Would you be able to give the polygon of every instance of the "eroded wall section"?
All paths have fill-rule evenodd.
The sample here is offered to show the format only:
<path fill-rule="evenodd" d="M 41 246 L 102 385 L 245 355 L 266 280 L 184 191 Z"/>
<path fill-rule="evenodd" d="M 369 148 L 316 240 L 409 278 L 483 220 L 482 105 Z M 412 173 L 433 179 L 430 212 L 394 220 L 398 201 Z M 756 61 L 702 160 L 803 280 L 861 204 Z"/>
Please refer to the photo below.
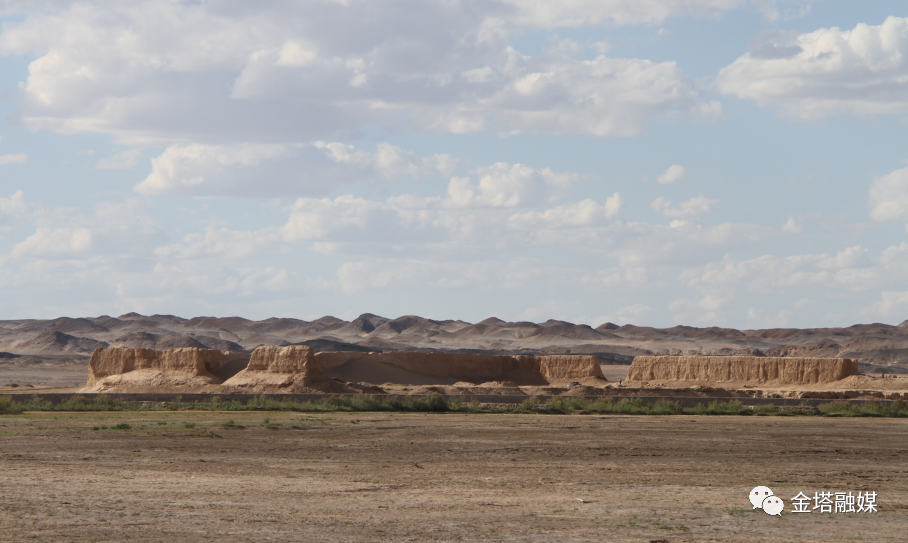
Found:
<path fill-rule="evenodd" d="M 628 381 L 686 381 L 708 383 L 733 383 L 755 385 L 775 384 L 780 385 L 806 385 L 833 382 L 858 373 L 858 362 L 852 359 L 776 357 L 727 356 L 639 356 L 634 358 L 628 373 Z"/>

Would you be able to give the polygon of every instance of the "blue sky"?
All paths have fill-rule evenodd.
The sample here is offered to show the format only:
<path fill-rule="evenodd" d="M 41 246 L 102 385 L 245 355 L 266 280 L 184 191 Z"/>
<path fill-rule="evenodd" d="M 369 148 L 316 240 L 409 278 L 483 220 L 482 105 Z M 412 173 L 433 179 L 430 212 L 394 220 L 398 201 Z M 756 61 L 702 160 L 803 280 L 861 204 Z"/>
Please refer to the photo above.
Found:
<path fill-rule="evenodd" d="M 253 5 L 237 1 L 87 2 L 0 2 L 0 274 L 0 318 L 39 318 L 126 313 L 313 318 L 328 314 L 348 319 L 364 312 L 478 320 L 488 317 L 665 326 L 680 324 L 745 328 L 841 326 L 861 322 L 900 323 L 908 317 L 908 148 L 908 14 L 903 3 L 818 0 L 616 0 L 447 2 L 324 0 Z"/>

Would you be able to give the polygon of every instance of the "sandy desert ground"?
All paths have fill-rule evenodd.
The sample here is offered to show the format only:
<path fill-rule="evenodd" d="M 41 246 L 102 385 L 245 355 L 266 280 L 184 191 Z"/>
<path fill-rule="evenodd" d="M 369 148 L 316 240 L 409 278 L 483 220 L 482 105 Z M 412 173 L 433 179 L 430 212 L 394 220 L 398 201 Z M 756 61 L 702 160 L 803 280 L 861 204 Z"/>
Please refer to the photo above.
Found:
<path fill-rule="evenodd" d="M 908 525 L 908 421 L 899 419 L 839 419 L 804 417 L 654 417 L 578 415 L 348 414 L 151 412 L 139 413 L 30 414 L 0 417 L 0 541 L 626 541 L 630 542 L 733 541 L 903 541 Z M 793 514 L 790 497 L 822 491 L 877 492 L 879 513 Z M 755 485 L 768 485 L 787 502 L 780 519 L 751 508 L 747 495 Z M 132 429 L 112 429 L 123 422 Z"/>
<path fill-rule="evenodd" d="M 0 387 L 10 384 L 23 385 L 30 385 L 37 388 L 72 388 L 85 386 L 88 372 L 88 357 L 70 358 L 57 358 L 24 356 L 17 358 L 0 360 Z"/>

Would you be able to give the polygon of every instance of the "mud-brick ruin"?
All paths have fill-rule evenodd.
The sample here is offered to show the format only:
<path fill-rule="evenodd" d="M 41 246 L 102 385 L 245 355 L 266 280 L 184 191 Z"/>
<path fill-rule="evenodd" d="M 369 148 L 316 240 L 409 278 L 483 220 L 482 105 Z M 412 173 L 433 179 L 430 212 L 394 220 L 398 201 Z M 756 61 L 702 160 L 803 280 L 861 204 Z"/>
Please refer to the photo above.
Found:
<path fill-rule="evenodd" d="M 628 381 L 678 381 L 698 383 L 721 384 L 731 383 L 750 386 L 763 385 L 809 385 L 835 382 L 858 373 L 858 362 L 852 359 L 738 356 L 638 356 L 633 361 L 628 373 Z"/>
<path fill-rule="evenodd" d="M 230 352 L 190 347 L 165 350 L 142 348 L 97 348 L 90 359 L 88 382 L 81 392 L 190 392 L 223 394 L 236 393 L 284 393 L 525 394 L 529 395 L 576 394 L 597 396 L 605 394 L 642 395 L 665 394 L 683 396 L 697 395 L 844 398 L 869 397 L 904 400 L 908 394 L 878 387 L 900 384 L 859 374 L 857 361 L 845 358 L 810 358 L 750 356 L 639 356 L 633 359 L 623 384 L 607 381 L 597 357 L 589 355 L 550 355 L 546 356 L 395 352 L 314 351 L 307 345 L 263 346 L 252 351 Z"/>
<path fill-rule="evenodd" d="M 255 393 L 356 392 L 363 389 L 349 388 L 351 382 L 380 384 L 385 382 L 426 383 L 445 385 L 462 384 L 468 386 L 484 383 L 515 386 L 539 386 L 589 380 L 606 382 L 596 357 L 583 355 L 525 356 L 397 352 L 390 353 L 328 352 L 314 353 L 308 345 L 260 346 L 251 353 L 225 353 L 211 349 L 185 348 L 162 351 L 139 348 L 107 348 L 95 350 L 89 364 L 89 379 L 83 392 L 121 391 L 130 392 L 159 388 L 195 390 L 202 392 L 251 392 Z"/>

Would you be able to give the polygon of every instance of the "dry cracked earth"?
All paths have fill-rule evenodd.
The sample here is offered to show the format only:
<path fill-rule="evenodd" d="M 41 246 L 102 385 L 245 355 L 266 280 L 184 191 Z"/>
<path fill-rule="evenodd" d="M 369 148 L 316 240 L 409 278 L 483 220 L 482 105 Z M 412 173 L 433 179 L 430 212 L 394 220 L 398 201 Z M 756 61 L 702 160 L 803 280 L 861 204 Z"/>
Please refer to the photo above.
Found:
<path fill-rule="evenodd" d="M 872 418 L 642 416 L 359 413 L 339 414 L 181 412 L 129 413 L 30 413 L 0 417 L 0 541 L 221 541 L 594 541 L 663 542 L 838 541 L 901 542 L 908 527 L 908 420 Z M 877 492 L 878 513 L 793 514 L 790 500 L 800 491 L 810 496 L 823 491 Z M 756 485 L 769 485 L 787 504 L 780 518 L 750 508 L 747 493 Z"/>

